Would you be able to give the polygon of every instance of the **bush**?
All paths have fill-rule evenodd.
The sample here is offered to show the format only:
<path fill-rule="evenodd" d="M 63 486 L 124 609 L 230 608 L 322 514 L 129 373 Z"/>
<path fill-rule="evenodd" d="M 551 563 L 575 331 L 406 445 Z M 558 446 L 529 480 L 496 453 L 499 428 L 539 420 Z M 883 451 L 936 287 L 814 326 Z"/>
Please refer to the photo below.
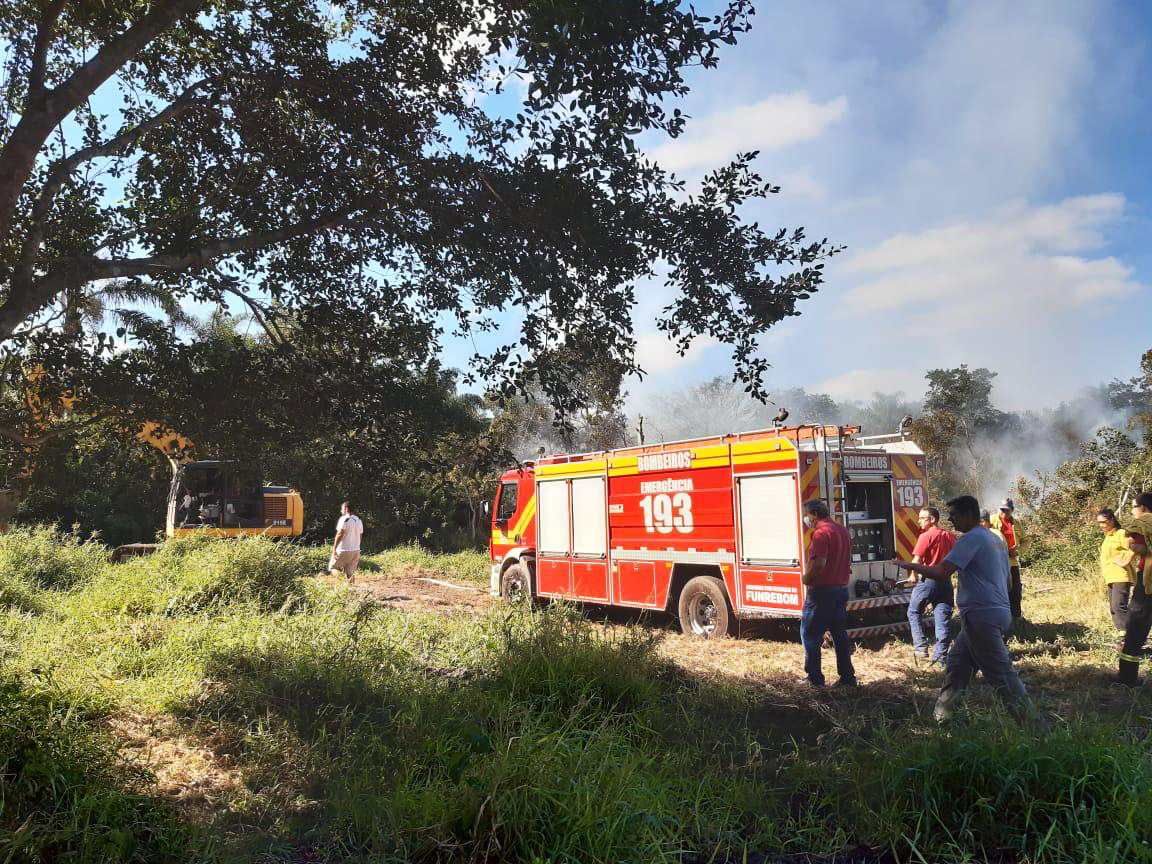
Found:
<path fill-rule="evenodd" d="M 266 610 L 281 609 L 294 597 L 304 596 L 306 592 L 300 581 L 314 571 L 305 553 L 294 545 L 261 538 L 224 539 L 193 535 L 164 541 L 154 555 L 133 559 L 124 564 L 108 567 L 91 592 L 95 605 L 106 610 L 134 614 L 157 612 L 182 613 L 222 607 L 237 603 L 253 603 Z"/>
<path fill-rule="evenodd" d="M 299 580 L 311 574 L 312 568 L 298 547 L 264 538 L 252 537 L 201 544 L 189 551 L 179 541 L 162 544 L 156 563 L 160 569 L 173 565 L 185 599 L 192 608 L 241 602 L 254 602 L 265 608 L 279 608 L 292 595 L 299 592 Z"/>
<path fill-rule="evenodd" d="M 26 583 L 50 590 L 68 590 L 91 580 L 107 564 L 108 557 L 105 548 L 96 541 L 85 541 L 70 533 L 61 533 L 48 526 L 28 526 L 14 529 L 0 536 L 0 572 L 17 577 Z"/>
<path fill-rule="evenodd" d="M 1085 525 L 1059 538 L 1037 538 L 1024 548 L 1021 561 L 1022 566 L 1036 570 L 1041 575 L 1055 579 L 1072 579 L 1079 580 L 1090 579 L 1097 574 L 1098 552 L 1102 539 L 1101 532 Z"/>
<path fill-rule="evenodd" d="M 30 687 L 12 676 L 0 678 L 0 841 L 0 851 L 4 861 L 23 862 L 59 861 L 88 862 L 178 862 L 205 859 L 194 853 L 198 845 L 190 829 L 166 810 L 130 789 L 148 779 L 144 772 L 125 763 L 118 755 L 113 741 L 96 727 L 96 715 L 68 702 L 47 686 Z"/>

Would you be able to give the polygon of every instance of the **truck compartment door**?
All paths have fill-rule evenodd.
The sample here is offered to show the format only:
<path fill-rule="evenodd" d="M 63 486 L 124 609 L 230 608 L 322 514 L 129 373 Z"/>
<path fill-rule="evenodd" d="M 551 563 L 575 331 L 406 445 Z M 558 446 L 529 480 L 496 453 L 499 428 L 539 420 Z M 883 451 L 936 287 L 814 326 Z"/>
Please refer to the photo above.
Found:
<path fill-rule="evenodd" d="M 537 489 L 537 514 L 539 543 L 537 553 L 537 589 L 540 594 L 552 596 L 570 596 L 572 592 L 571 565 L 571 527 L 568 484 L 568 480 L 548 480 L 539 482 Z"/>
<path fill-rule="evenodd" d="M 620 604 L 650 606 L 655 603 L 655 564 L 651 562 L 626 560 L 614 560 L 615 574 L 614 601 Z"/>
<path fill-rule="evenodd" d="M 737 489 L 740 529 L 740 561 L 749 564 L 767 564 L 797 567 L 800 562 L 800 543 L 799 508 L 797 497 L 797 481 L 795 473 L 780 473 L 737 478 Z"/>
<path fill-rule="evenodd" d="M 605 478 L 600 476 L 573 479 L 570 483 L 572 531 L 572 595 L 580 599 L 602 602 L 608 602 L 607 539 L 607 528 L 605 488 Z"/>
<path fill-rule="evenodd" d="M 849 473 L 846 478 L 846 504 L 848 526 L 852 539 L 852 563 L 892 560 L 895 556 L 893 512 L 892 478 L 890 474 L 870 475 Z"/>

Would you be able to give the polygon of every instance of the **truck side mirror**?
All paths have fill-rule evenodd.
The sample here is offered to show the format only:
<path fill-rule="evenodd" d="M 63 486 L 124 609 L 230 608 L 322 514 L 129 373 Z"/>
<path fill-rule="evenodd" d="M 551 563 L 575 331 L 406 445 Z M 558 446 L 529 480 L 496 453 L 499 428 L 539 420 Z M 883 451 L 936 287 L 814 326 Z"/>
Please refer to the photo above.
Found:
<path fill-rule="evenodd" d="M 490 516 L 491 512 L 491 505 L 489 501 L 485 499 L 482 502 L 481 506 L 483 515 L 486 517 Z"/>

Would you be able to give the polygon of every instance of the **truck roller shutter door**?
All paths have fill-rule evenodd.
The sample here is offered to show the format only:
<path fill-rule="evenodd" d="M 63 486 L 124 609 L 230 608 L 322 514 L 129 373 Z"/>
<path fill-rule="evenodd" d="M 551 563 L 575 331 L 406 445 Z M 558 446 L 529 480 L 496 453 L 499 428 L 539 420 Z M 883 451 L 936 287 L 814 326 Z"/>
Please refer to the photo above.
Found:
<path fill-rule="evenodd" d="M 580 557 L 605 558 L 606 554 L 606 505 L 604 496 L 605 482 L 603 477 L 573 479 L 571 486 L 573 541 L 573 555 Z"/>
<path fill-rule="evenodd" d="M 738 482 L 741 536 L 741 556 L 744 561 L 757 563 L 798 564 L 800 556 L 798 520 L 798 507 L 795 476 L 791 474 L 782 474 L 740 478 Z"/>
<path fill-rule="evenodd" d="M 542 481 L 538 484 L 537 501 L 537 512 L 539 540 L 539 551 L 541 555 L 564 556 L 569 555 L 569 502 L 567 481 L 563 480 Z"/>

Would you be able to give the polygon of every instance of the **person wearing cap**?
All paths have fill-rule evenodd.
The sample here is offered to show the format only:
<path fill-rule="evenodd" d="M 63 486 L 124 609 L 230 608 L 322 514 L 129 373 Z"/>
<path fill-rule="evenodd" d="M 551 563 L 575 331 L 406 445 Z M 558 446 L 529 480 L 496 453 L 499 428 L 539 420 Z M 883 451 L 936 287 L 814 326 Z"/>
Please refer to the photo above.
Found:
<path fill-rule="evenodd" d="M 1131 594 L 1136 553 L 1128 546 L 1129 535 L 1121 526 L 1115 512 L 1110 508 L 1101 508 L 1096 515 L 1096 524 L 1104 533 L 1099 553 L 1099 566 L 1107 597 L 1111 616 L 1115 627 L 1122 634 L 1126 629 L 1129 599 Z"/>
<path fill-rule="evenodd" d="M 1011 581 L 1009 591 L 1009 599 L 1012 617 L 1015 621 L 1022 617 L 1022 585 L 1018 554 L 1018 546 L 1014 513 L 1014 501 L 1010 498 L 1004 498 L 996 514 L 991 515 L 991 526 L 1001 533 L 1008 549 Z"/>
<path fill-rule="evenodd" d="M 1148 554 L 1148 538 L 1152 536 L 1152 492 L 1145 492 L 1138 495 L 1131 503 L 1131 516 L 1124 526 L 1129 535 L 1128 546 L 1137 555 L 1143 556 L 1143 564 L 1136 573 L 1128 605 L 1128 612 L 1123 642 L 1119 655 L 1118 674 L 1112 682 L 1132 688 L 1139 685 L 1138 676 L 1140 657 L 1145 641 L 1152 630 L 1152 555 Z"/>

